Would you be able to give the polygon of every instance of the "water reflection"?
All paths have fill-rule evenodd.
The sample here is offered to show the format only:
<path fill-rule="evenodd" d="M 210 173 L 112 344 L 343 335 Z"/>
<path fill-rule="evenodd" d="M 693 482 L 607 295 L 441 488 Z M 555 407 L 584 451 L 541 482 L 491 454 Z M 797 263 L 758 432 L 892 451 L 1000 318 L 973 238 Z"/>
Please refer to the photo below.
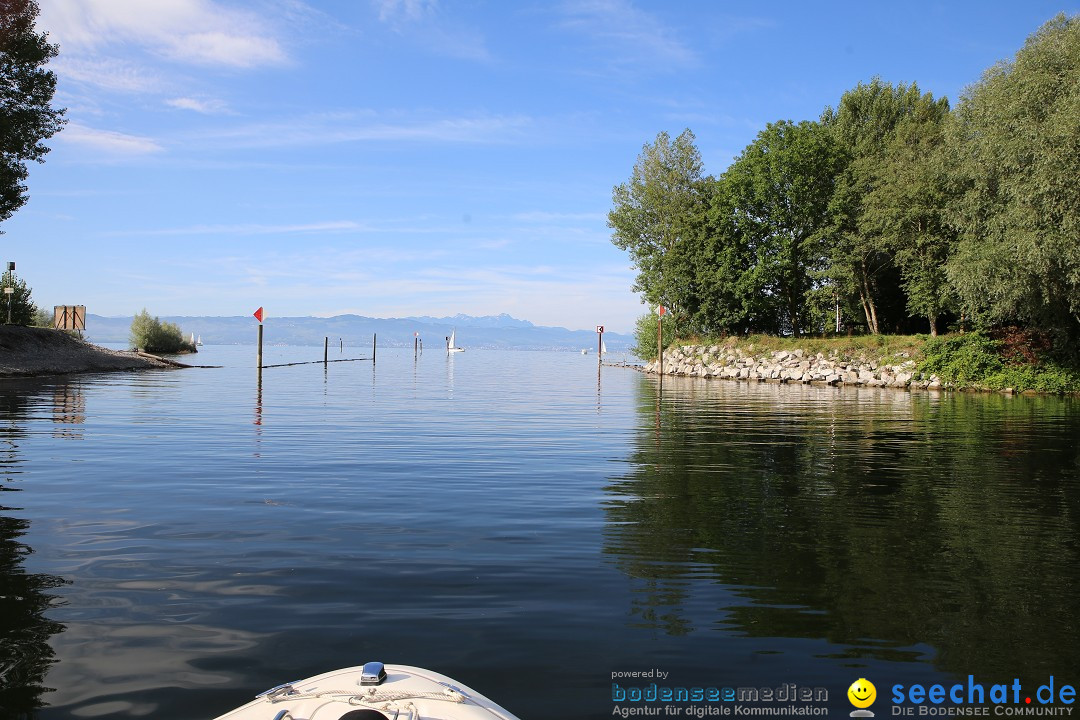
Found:
<path fill-rule="evenodd" d="M 63 662 L 54 666 L 48 680 L 59 688 L 49 696 L 50 712 L 56 716 L 155 717 L 169 710 L 176 702 L 163 678 L 184 687 L 190 707 L 199 708 L 209 704 L 208 693 L 218 688 L 237 705 L 236 694 L 228 689 L 238 681 L 233 672 L 221 669 L 214 658 L 234 653 L 253 652 L 265 638 L 261 634 L 191 622 L 147 624 L 129 621 L 104 624 L 74 623 L 64 635 Z M 188 717 L 208 717 L 213 713 L 193 712 Z"/>
<path fill-rule="evenodd" d="M 263 423 L 263 387 L 261 375 L 257 379 L 253 424 L 257 427 L 256 434 L 258 437 L 261 433 L 259 429 Z"/>
<path fill-rule="evenodd" d="M 18 539 L 26 533 L 29 522 L 8 515 L 12 508 L 0 507 L 0 717 L 21 717 L 43 706 L 41 695 L 49 689 L 42 685 L 54 657 L 49 638 L 62 631 L 64 626 L 45 617 L 55 598 L 47 591 L 65 584 L 61 578 L 45 574 L 27 573 L 22 560 L 33 551 Z"/>
<path fill-rule="evenodd" d="M 601 414 L 602 410 L 602 364 L 598 363 L 597 370 L 597 377 L 596 390 L 597 400 L 596 404 L 597 414 Z"/>
<path fill-rule="evenodd" d="M 621 570 L 636 581 L 631 610 L 636 625 L 676 635 L 712 630 L 744 636 L 825 639 L 844 657 L 886 660 L 930 659 L 943 671 L 1006 678 L 1040 678 L 1080 666 L 1080 597 L 1074 591 L 1080 557 L 1080 427 L 1067 399 L 914 394 L 885 390 L 838 391 L 834 389 L 669 380 L 663 399 L 656 384 L 642 382 L 638 404 L 640 421 L 630 472 L 607 487 L 605 550 Z M 707 594 L 712 605 L 693 600 Z"/>
<path fill-rule="evenodd" d="M 19 508 L 9 506 L 19 489 L 20 448 L 28 439 L 25 429 L 28 402 L 27 393 L 38 393 L 53 400 L 54 422 L 81 423 L 85 414 L 80 393 L 65 384 L 51 388 L 34 384 L 9 383 L 7 392 L 0 395 L 4 421 L 0 426 L 3 452 L 0 456 L 0 717 L 25 717 L 44 705 L 41 695 L 49 689 L 42 684 L 55 656 L 48 640 L 64 629 L 63 625 L 47 618 L 45 614 L 53 605 L 55 598 L 48 591 L 66 583 L 63 579 L 52 575 L 27 572 L 23 561 L 33 550 L 20 540 L 26 533 L 31 523 L 16 516 Z M 53 436 L 75 437 L 64 432 Z"/>
<path fill-rule="evenodd" d="M 78 385 L 64 383 L 55 387 L 53 391 L 53 422 L 64 427 L 58 428 L 53 432 L 53 437 L 71 439 L 83 439 L 82 425 L 86 422 L 86 413 L 85 400 L 81 389 Z"/>

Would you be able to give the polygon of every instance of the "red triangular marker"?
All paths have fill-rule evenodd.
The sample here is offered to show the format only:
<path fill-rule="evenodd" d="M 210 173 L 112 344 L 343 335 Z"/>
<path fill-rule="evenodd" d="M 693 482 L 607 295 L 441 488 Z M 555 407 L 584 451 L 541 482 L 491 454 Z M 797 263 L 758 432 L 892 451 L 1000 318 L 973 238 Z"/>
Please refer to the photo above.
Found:
<path fill-rule="evenodd" d="M 259 307 L 253 314 L 256 319 L 261 323 L 263 322 L 264 311 L 263 307 Z"/>

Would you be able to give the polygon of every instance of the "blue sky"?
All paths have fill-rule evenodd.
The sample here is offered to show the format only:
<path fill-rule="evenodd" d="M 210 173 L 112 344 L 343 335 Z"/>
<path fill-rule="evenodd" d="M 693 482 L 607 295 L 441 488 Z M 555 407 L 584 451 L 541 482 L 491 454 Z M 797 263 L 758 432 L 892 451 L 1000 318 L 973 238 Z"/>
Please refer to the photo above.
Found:
<path fill-rule="evenodd" d="M 245 315 L 262 304 L 272 316 L 359 314 L 378 317 L 506 313 L 544 325 L 629 331 L 644 308 L 630 288 L 634 273 L 625 254 L 612 245 L 606 222 L 613 186 L 628 179 L 642 146 L 662 131 L 694 130 L 708 172 L 719 175 L 769 121 L 815 119 L 847 89 L 876 75 L 890 82 L 910 82 L 952 101 L 992 63 L 1012 56 L 1039 26 L 1060 11 L 1075 15 L 1078 6 L 1041 2 L 855 3 L 587 0 L 560 2 L 449 0 L 42 0 L 41 26 L 60 47 L 58 104 L 67 108 L 68 127 L 52 140 L 46 164 L 31 167 L 29 203 L 2 226 L 3 260 L 16 260 L 39 305 L 82 304 L 96 314 Z"/>

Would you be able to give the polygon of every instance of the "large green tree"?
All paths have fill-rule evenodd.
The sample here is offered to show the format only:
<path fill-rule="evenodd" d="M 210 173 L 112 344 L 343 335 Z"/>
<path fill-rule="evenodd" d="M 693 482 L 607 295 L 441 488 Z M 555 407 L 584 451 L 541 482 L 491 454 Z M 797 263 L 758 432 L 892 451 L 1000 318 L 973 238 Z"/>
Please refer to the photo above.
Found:
<path fill-rule="evenodd" d="M 956 149 L 953 161 L 963 189 L 952 208 L 952 218 L 959 233 L 957 248 L 947 268 L 967 314 L 981 324 L 1020 323 L 1065 331 L 1074 338 L 1080 336 L 1080 95 L 1080 17 L 1057 16 L 1032 35 L 1012 61 L 992 66 L 978 83 L 966 90 L 957 108 L 949 144 Z"/>
<path fill-rule="evenodd" d="M 745 299 L 756 329 L 798 334 L 810 329 L 808 299 L 815 286 L 824 261 L 820 240 L 840 159 L 831 135 L 818 123 L 781 121 L 769 124 L 743 152 L 723 176 L 732 213 L 728 229 L 737 249 L 736 257 L 748 253 L 753 261 L 738 292 L 753 294 Z"/>
<path fill-rule="evenodd" d="M 896 275 L 888 238 L 883 237 L 879 219 L 867 214 L 867 201 L 881 183 L 887 152 L 895 140 L 897 125 L 927 105 L 939 104 L 942 110 L 947 110 L 947 100 L 934 101 L 931 95 L 922 95 L 915 84 L 894 86 L 875 77 L 869 84 L 861 83 L 843 95 L 836 109 L 827 108 L 821 117 L 847 161 L 842 171 L 838 173 L 835 191 L 830 204 L 830 221 L 823 237 L 830 249 L 829 278 L 839 292 L 856 297 L 865 317 L 867 328 L 872 333 L 880 333 L 885 326 L 881 313 L 882 305 L 890 301 L 890 294 L 899 294 L 899 288 L 891 286 L 890 279 Z"/>
<path fill-rule="evenodd" d="M 697 284 L 701 289 L 701 299 L 692 323 L 706 334 L 743 334 L 756 330 L 776 332 L 777 323 L 770 312 L 768 299 L 761 290 L 766 285 L 755 256 L 755 236 L 749 223 L 743 222 L 738 211 L 740 198 L 740 184 L 729 172 L 716 180 L 710 195 L 699 250 L 696 271 Z"/>
<path fill-rule="evenodd" d="M 47 34 L 37 32 L 34 25 L 40 8 L 35 0 L 0 0 L 0 221 L 6 220 L 27 201 L 25 181 L 28 176 L 27 161 L 43 162 L 48 149 L 42 142 L 62 129 L 64 110 L 51 108 L 56 86 L 56 75 L 43 66 L 58 53 L 58 47 L 47 42 Z"/>
<path fill-rule="evenodd" d="M 909 114 L 897 123 L 892 140 L 886 145 L 878 172 L 878 182 L 866 195 L 860 224 L 881 240 L 880 249 L 890 254 L 901 275 L 908 313 L 926 318 L 933 336 L 938 335 L 938 319 L 947 309 L 952 294 L 945 268 L 956 235 L 945 220 L 945 209 L 949 194 L 950 180 L 944 149 L 945 125 L 949 115 L 945 100 L 935 101 L 929 93 L 916 100 Z"/>
<path fill-rule="evenodd" d="M 608 216 L 608 224 L 613 230 L 612 243 L 628 252 L 638 272 L 633 290 L 640 292 L 648 305 L 665 304 L 677 318 L 694 315 L 701 294 L 695 280 L 697 247 L 711 183 L 702 176 L 702 161 L 692 133 L 688 128 L 672 141 L 666 132 L 659 133 L 654 144 L 645 145 L 634 166 L 631 178 L 613 189 L 613 207 Z"/>

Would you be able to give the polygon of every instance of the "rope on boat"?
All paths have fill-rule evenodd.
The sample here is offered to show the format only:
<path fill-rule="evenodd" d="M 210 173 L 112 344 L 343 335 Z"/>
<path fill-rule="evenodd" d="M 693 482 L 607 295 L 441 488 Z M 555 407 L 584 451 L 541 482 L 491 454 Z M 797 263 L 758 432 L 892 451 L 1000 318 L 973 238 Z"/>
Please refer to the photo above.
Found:
<path fill-rule="evenodd" d="M 269 694 L 264 697 L 272 703 L 305 699 L 318 699 L 330 696 L 336 696 L 354 705 L 392 702 L 401 700 L 418 699 L 436 700 L 457 703 L 465 703 L 466 696 L 449 688 L 442 692 L 411 692 L 407 691 L 377 692 L 370 691 L 365 693 L 358 693 L 353 690 L 326 690 L 306 692 L 288 692 L 289 688 L 283 688 L 277 693 Z"/>

